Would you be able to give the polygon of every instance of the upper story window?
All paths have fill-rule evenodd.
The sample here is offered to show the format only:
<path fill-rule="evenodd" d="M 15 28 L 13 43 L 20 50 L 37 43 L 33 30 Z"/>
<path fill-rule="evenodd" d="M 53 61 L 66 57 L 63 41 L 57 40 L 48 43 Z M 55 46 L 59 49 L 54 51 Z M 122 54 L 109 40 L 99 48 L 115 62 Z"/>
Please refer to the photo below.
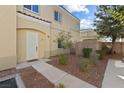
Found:
<path fill-rule="evenodd" d="M 62 20 L 62 14 L 56 11 L 54 11 L 54 20 L 58 21 L 59 22 L 63 21 Z"/>
<path fill-rule="evenodd" d="M 61 40 L 58 40 L 58 48 L 63 48 Z"/>
<path fill-rule="evenodd" d="M 80 30 L 80 24 L 76 24 L 76 29 L 79 30 Z"/>
<path fill-rule="evenodd" d="M 39 6 L 37 5 L 24 5 L 24 8 L 26 8 L 34 12 L 39 13 Z"/>

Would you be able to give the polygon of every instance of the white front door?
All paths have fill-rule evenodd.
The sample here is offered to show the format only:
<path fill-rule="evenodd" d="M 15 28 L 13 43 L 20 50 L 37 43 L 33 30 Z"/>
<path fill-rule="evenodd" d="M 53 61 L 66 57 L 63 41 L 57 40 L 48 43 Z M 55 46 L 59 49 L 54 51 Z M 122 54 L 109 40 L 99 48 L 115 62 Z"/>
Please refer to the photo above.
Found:
<path fill-rule="evenodd" d="M 36 32 L 29 32 L 28 30 L 27 35 L 27 60 L 39 59 L 38 58 L 38 53 L 37 48 L 38 50 L 38 33 Z"/>

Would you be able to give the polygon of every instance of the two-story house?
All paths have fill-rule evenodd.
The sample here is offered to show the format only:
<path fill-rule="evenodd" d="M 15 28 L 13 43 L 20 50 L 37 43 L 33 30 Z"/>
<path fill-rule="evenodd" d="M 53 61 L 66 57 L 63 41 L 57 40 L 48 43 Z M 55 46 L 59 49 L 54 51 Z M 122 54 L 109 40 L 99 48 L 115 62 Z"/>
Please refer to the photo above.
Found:
<path fill-rule="evenodd" d="M 0 33 L 1 38 L 1 42 L 4 42 L 0 44 L 1 45 L 0 50 L 1 51 L 0 56 L 0 70 L 3 70 L 15 67 L 17 63 L 20 63 L 25 62 L 31 60 L 37 59 L 48 58 L 51 56 L 55 56 L 61 53 L 65 53 L 70 51 L 69 50 L 61 51 L 61 47 L 58 47 L 58 43 L 54 42 L 55 39 L 57 34 L 62 31 L 68 31 L 70 32 L 72 36 L 72 40 L 74 43 L 78 41 L 79 40 L 80 30 L 79 26 L 80 24 L 80 20 L 73 16 L 73 15 L 63 8 L 59 6 L 51 5 L 21 5 L 17 6 L 0 6 L 1 11 L 0 19 L 4 21 L 1 21 L 0 24 L 2 28 L 0 28 L 1 34 Z"/>

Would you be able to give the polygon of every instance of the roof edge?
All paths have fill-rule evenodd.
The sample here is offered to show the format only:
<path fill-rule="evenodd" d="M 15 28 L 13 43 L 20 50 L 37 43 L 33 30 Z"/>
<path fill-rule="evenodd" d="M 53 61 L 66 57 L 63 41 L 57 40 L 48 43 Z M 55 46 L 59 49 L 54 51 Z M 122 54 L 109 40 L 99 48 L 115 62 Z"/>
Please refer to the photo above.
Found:
<path fill-rule="evenodd" d="M 31 14 L 24 13 L 20 11 L 17 11 L 17 13 L 20 13 L 24 15 L 29 16 L 38 20 L 43 21 L 49 23 L 51 23 L 51 21 L 46 20 L 39 17 L 32 16 Z"/>
<path fill-rule="evenodd" d="M 71 13 L 65 8 L 61 6 L 58 5 L 58 7 L 62 9 L 69 14 L 74 18 L 79 21 L 81 20 L 75 16 Z"/>

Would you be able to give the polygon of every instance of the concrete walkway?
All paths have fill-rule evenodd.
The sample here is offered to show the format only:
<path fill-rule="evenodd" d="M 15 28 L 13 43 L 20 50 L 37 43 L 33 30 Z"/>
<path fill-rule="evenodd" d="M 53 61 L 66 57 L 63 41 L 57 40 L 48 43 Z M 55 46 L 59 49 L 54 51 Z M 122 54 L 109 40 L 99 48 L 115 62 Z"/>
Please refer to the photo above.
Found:
<path fill-rule="evenodd" d="M 94 88 L 96 87 L 82 80 L 78 79 L 78 78 L 63 71 L 49 64 L 44 62 L 41 62 L 39 63 L 31 65 L 39 72 L 43 75 L 50 81 L 54 84 L 57 85 L 60 83 L 64 84 L 65 87 L 70 88 Z"/>
<path fill-rule="evenodd" d="M 104 88 L 124 88 L 124 78 L 123 80 L 124 74 L 124 67 L 121 67 L 117 65 L 119 63 L 116 63 L 121 61 L 117 60 L 114 60 L 110 59 L 108 63 L 107 67 L 103 81 L 102 86 Z"/>
<path fill-rule="evenodd" d="M 20 64 L 18 64 L 16 65 L 16 69 L 21 69 L 32 66 L 32 65 L 37 64 L 43 62 L 43 63 L 51 60 L 49 59 L 39 59 L 39 60 L 31 62 L 24 62 Z"/>
<path fill-rule="evenodd" d="M 50 61 L 46 59 L 44 60 L 40 60 L 33 62 L 28 63 L 18 64 L 16 68 L 19 69 L 25 68 L 31 66 L 43 75 L 50 81 L 54 84 L 57 85 L 60 83 L 64 84 L 65 87 L 70 88 L 96 88 L 96 87 L 72 75 L 68 74 L 68 73 L 61 70 L 45 62 Z M 115 60 L 109 59 L 109 60 L 105 73 L 102 85 L 102 88 L 124 88 L 124 63 L 120 62 L 120 60 Z M 21 84 L 21 86 L 22 87 L 24 87 L 23 84 Z M 18 80 L 20 83 L 19 77 Z"/>

